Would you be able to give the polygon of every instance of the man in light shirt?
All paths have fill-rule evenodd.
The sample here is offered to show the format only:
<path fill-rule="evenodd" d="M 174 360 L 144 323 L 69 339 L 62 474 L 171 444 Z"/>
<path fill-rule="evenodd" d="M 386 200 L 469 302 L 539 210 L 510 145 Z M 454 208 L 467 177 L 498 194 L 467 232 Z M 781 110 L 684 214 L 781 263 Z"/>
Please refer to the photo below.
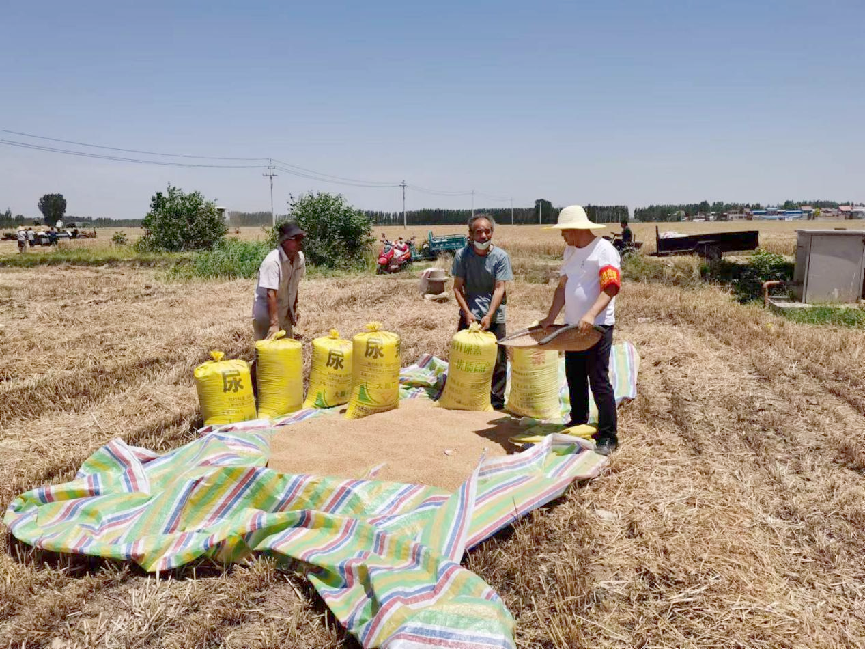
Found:
<path fill-rule="evenodd" d="M 305 261 L 302 249 L 305 233 L 295 222 L 283 223 L 279 228 L 278 246 L 265 257 L 259 269 L 252 314 L 255 340 L 269 339 L 280 330 L 284 330 L 287 337 L 291 337 L 298 320 L 297 309 L 299 280 L 305 275 Z"/>
<path fill-rule="evenodd" d="M 548 315 L 539 324 L 545 328 L 550 327 L 564 306 L 566 325 L 579 325 L 580 329 L 598 328 L 604 332 L 602 339 L 587 351 L 565 351 L 565 364 L 571 409 L 569 426 L 587 424 L 589 413 L 589 383 L 598 411 L 598 427 L 595 436 L 597 453 L 608 455 L 618 447 L 616 407 L 614 393 L 609 377 L 609 364 L 615 318 L 615 298 L 621 287 L 621 257 L 610 242 L 594 234 L 592 230 L 606 227 L 591 222 L 582 207 L 576 205 L 564 208 L 558 218 L 558 223 L 549 229 L 559 229 L 567 245 L 559 280 Z"/>

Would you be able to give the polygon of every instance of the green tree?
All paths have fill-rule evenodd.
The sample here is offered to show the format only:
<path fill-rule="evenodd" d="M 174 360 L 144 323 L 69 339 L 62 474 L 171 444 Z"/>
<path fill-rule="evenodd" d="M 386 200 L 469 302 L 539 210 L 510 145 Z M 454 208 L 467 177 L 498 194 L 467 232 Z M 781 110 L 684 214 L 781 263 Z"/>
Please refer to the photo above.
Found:
<path fill-rule="evenodd" d="M 169 184 L 165 193 L 159 191 L 152 197 L 150 210 L 145 217 L 141 225 L 145 232 L 138 244 L 139 248 L 149 250 L 161 250 L 174 252 L 192 250 L 211 249 L 223 239 L 227 231 L 227 225 L 217 210 L 215 202 L 206 200 L 200 192 L 185 193 L 180 189 Z"/>
<path fill-rule="evenodd" d="M 42 196 L 38 203 L 38 207 L 42 214 L 45 225 L 52 227 L 63 218 L 68 204 L 62 194 L 47 194 Z"/>
<path fill-rule="evenodd" d="M 555 223 L 559 211 L 555 211 L 551 202 L 545 199 L 535 199 L 534 217 L 533 222 L 538 223 Z"/>
<path fill-rule="evenodd" d="M 342 195 L 320 192 L 305 194 L 297 198 L 291 197 L 289 204 L 289 218 L 297 223 L 307 234 L 304 243 L 304 253 L 311 264 L 333 268 L 356 268 L 364 266 L 371 251 L 374 240 L 372 236 L 372 224 L 362 211 L 351 206 Z M 271 234 L 271 244 L 276 245 L 276 228 Z"/>

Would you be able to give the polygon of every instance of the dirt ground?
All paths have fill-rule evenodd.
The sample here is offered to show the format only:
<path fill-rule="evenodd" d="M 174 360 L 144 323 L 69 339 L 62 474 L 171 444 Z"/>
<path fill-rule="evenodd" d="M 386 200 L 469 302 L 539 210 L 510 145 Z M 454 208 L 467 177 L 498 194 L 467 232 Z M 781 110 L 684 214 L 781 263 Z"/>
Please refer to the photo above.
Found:
<path fill-rule="evenodd" d="M 860 331 L 791 324 L 757 308 L 738 305 L 716 288 L 688 290 L 655 284 L 627 283 L 618 301 L 617 340 L 631 340 L 642 356 L 638 399 L 620 412 L 620 446 L 603 474 L 470 552 L 463 562 L 493 585 L 515 615 L 519 647 L 865 647 L 865 341 Z M 100 445 L 118 435 L 137 445 L 165 451 L 191 440 L 200 423 L 191 371 L 215 347 L 250 359 L 252 281 L 167 283 L 150 269 L 45 267 L 0 270 L 0 508 L 25 489 L 71 479 L 80 463 Z M 127 565 L 43 555 L 15 542 L 4 528 L 0 544 L 0 647 L 353 647 L 312 590 L 294 575 L 281 573 L 266 559 L 226 568 L 202 561 L 157 579 Z M 300 299 L 301 331 L 310 339 L 335 325 L 348 337 L 374 318 L 401 334 L 405 364 L 428 352 L 444 356 L 456 323 L 456 306 L 419 301 L 414 279 L 371 277 L 304 281 Z M 553 287 L 516 281 L 509 295 L 510 326 L 516 329 L 543 314 Z"/>

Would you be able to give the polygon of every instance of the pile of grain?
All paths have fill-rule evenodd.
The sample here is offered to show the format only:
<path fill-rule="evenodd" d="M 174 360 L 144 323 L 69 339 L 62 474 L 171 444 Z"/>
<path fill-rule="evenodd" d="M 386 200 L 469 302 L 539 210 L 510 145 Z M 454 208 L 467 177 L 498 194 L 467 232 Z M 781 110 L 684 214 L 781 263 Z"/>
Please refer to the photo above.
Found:
<path fill-rule="evenodd" d="M 302 473 L 350 478 L 364 478 L 374 466 L 386 463 L 375 477 L 380 480 L 432 485 L 451 491 L 462 484 L 477 464 L 485 449 L 488 456 L 501 456 L 519 450 L 507 439 L 522 431 L 516 419 L 502 412 L 472 412 L 444 410 L 427 399 L 403 400 L 398 409 L 356 420 L 346 420 L 340 415 L 324 416 L 285 427 L 273 438 L 269 467 L 284 473 Z"/>

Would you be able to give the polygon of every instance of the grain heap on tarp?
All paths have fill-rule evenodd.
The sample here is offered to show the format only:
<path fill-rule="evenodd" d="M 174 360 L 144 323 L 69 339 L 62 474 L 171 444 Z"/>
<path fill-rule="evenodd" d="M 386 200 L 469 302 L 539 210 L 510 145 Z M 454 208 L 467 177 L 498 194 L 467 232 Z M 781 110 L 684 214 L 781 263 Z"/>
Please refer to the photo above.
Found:
<path fill-rule="evenodd" d="M 349 478 L 366 478 L 372 469 L 382 466 L 373 476 L 377 479 L 435 486 L 451 491 L 461 485 L 486 451 L 488 457 L 503 456 L 518 449 L 507 439 L 524 431 L 518 420 L 503 413 L 454 411 L 438 408 L 428 399 L 410 399 L 402 401 L 399 409 L 356 420 L 337 421 L 335 416 L 315 417 L 285 428 L 272 440 L 269 467 L 282 472 L 293 473 L 310 472 L 321 475 Z"/>

